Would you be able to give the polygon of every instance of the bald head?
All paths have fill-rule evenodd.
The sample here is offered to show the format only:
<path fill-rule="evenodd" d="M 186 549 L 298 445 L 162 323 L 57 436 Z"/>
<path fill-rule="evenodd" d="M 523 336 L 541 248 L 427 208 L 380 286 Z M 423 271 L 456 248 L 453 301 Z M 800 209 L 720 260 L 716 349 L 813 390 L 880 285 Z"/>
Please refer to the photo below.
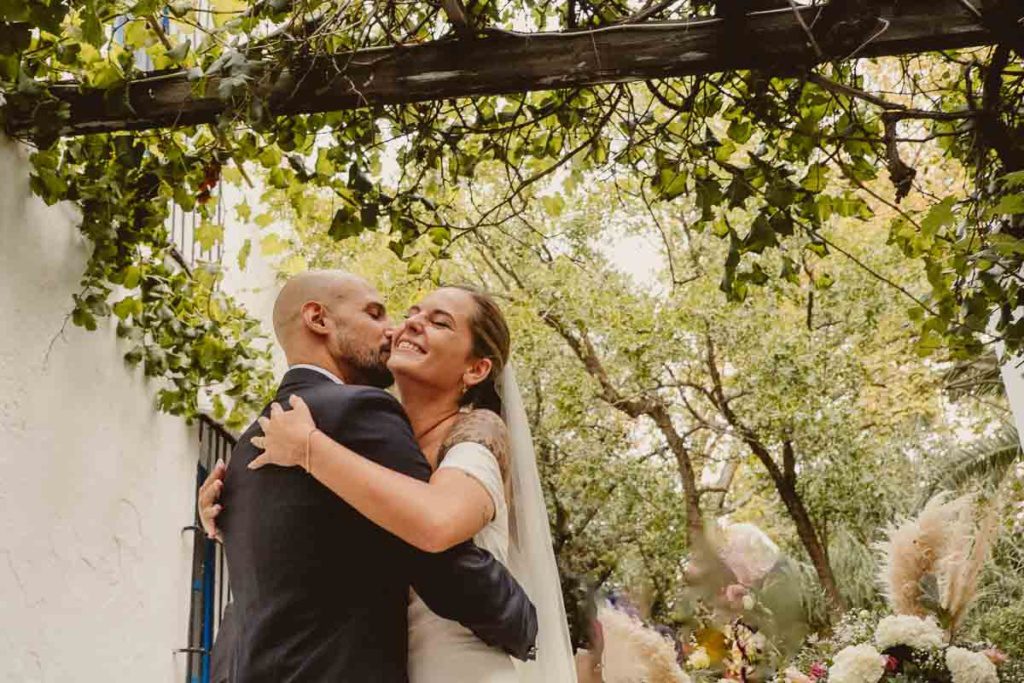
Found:
<path fill-rule="evenodd" d="M 273 322 L 275 334 L 289 364 L 311 363 L 332 371 L 350 383 L 386 386 L 392 381 L 385 365 L 389 352 L 388 321 L 381 297 L 373 287 L 361 277 L 342 271 L 321 270 L 301 273 L 290 278 L 278 294 L 273 311 Z"/>
<path fill-rule="evenodd" d="M 332 270 L 317 270 L 304 272 L 291 277 L 278 294 L 273 311 L 273 323 L 275 334 L 281 346 L 287 353 L 296 336 L 304 327 L 302 308 L 308 302 L 318 302 L 329 307 L 333 303 L 339 302 L 361 290 L 370 290 L 370 286 L 363 279 L 344 271 Z"/>

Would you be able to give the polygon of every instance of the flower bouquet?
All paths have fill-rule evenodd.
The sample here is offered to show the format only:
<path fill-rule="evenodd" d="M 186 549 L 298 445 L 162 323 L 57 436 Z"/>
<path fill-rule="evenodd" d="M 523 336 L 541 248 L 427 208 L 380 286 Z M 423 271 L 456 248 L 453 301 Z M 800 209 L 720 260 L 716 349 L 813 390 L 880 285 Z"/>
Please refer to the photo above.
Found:
<path fill-rule="evenodd" d="M 837 651 L 828 667 L 822 666 L 808 674 L 790 669 L 780 680 L 796 683 L 877 683 L 882 680 L 897 683 L 996 683 L 999 679 L 997 667 L 1006 661 L 1006 656 L 995 648 L 985 648 L 957 642 L 956 635 L 975 597 L 979 577 L 998 529 L 997 506 L 991 503 L 983 514 L 977 516 L 975 501 L 970 496 L 951 500 L 941 494 L 930 501 L 918 516 L 890 529 L 884 542 L 878 545 L 882 558 L 880 575 L 892 613 L 878 622 L 870 639 L 850 644 Z"/>

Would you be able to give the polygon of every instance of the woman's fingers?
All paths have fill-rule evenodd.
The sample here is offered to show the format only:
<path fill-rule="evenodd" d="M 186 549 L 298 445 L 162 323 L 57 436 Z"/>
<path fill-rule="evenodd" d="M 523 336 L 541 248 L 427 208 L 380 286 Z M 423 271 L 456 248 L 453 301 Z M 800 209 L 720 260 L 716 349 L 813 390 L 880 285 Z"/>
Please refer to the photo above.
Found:
<path fill-rule="evenodd" d="M 266 441 L 265 437 L 256 436 L 251 438 L 250 441 L 252 445 L 261 450 L 266 450 Z"/>
<path fill-rule="evenodd" d="M 218 461 L 202 485 L 199 490 L 198 499 L 200 508 L 208 507 L 220 497 L 223 485 L 223 481 L 226 471 L 226 467 L 222 461 Z"/>
<path fill-rule="evenodd" d="M 208 537 L 212 539 L 219 539 L 221 535 L 215 524 L 215 519 L 223 509 L 223 506 L 217 503 L 223 493 L 224 478 L 226 474 L 226 465 L 223 460 L 219 459 L 200 488 L 198 494 L 198 505 L 201 524 Z"/>
<path fill-rule="evenodd" d="M 251 470 L 256 470 L 262 467 L 267 464 L 272 464 L 265 452 L 252 460 L 246 467 Z"/>
<path fill-rule="evenodd" d="M 225 468 L 222 461 L 219 460 L 206 478 L 200 488 L 201 491 L 210 487 L 213 482 L 221 480 L 223 477 L 225 472 Z"/>
<path fill-rule="evenodd" d="M 284 413 L 284 409 L 277 402 L 273 402 L 270 408 L 271 416 L 276 417 Z"/>
<path fill-rule="evenodd" d="M 313 420 L 311 413 L 308 406 L 304 400 L 298 394 L 292 394 L 289 399 L 290 404 L 297 415 L 302 417 L 307 421 L 312 422 Z"/>
<path fill-rule="evenodd" d="M 200 508 L 207 508 L 214 504 L 219 499 L 222 488 L 222 483 L 218 479 L 204 486 L 199 493 L 199 502 Z"/>

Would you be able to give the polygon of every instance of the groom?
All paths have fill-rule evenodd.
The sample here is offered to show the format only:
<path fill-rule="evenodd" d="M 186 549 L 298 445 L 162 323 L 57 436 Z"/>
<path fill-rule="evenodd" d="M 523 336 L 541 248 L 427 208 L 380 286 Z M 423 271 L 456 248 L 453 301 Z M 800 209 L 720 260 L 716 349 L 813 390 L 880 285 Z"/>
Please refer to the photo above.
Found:
<path fill-rule="evenodd" d="M 329 682 L 406 683 L 408 586 L 411 585 L 437 615 L 461 622 L 482 640 L 521 659 L 532 658 L 537 629 L 536 611 L 521 587 L 490 554 L 467 542 L 438 555 L 419 552 L 367 520 L 300 468 L 245 468 L 258 452 L 249 439 L 261 433 L 255 422 L 238 441 L 227 469 L 217 523 L 223 534 L 233 597 L 233 644 L 218 644 L 215 657 L 229 657 L 230 680 L 239 683 Z M 298 394 L 307 402 L 320 429 L 337 441 L 387 467 L 426 482 L 432 473 L 398 401 L 381 389 L 393 381 L 385 365 L 389 352 L 388 319 L 380 296 L 365 281 L 343 272 L 321 271 L 301 274 L 288 281 L 277 298 L 273 316 L 275 332 L 290 365 L 274 401 L 287 406 L 289 395 Z M 209 480 L 204 488 L 221 488 Z"/>

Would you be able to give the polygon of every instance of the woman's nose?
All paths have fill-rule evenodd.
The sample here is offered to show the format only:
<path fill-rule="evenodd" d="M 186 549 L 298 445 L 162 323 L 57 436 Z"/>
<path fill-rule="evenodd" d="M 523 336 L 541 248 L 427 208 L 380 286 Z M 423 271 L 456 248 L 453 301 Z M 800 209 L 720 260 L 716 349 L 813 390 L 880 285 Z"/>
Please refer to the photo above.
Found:
<path fill-rule="evenodd" d="M 411 315 L 404 321 L 404 328 L 420 334 L 423 330 L 423 313 Z"/>

